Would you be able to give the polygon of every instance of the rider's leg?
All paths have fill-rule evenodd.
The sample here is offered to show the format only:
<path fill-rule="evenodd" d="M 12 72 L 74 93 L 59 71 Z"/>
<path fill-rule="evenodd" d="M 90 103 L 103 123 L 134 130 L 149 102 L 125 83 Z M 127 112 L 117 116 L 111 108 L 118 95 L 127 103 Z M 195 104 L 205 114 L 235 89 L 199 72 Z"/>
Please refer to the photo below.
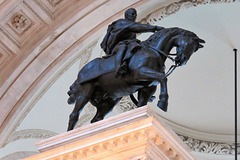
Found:
<path fill-rule="evenodd" d="M 84 84 L 81 89 L 81 92 L 79 93 L 77 93 L 77 97 L 76 102 L 74 109 L 70 115 L 69 118 L 69 122 L 67 131 L 73 130 L 78 120 L 79 115 L 84 106 L 86 105 L 89 100 L 89 98 L 91 95 L 93 91 L 93 85 L 89 84 Z"/>
<path fill-rule="evenodd" d="M 158 106 L 160 108 L 164 111 L 167 111 L 168 99 L 167 83 L 167 79 L 164 73 L 161 73 L 154 70 L 150 68 L 146 67 L 140 67 L 137 72 L 136 72 L 134 77 L 136 81 L 137 80 L 143 80 L 156 81 L 160 82 L 161 86 L 161 92 L 159 97 Z"/>
<path fill-rule="evenodd" d="M 115 74 L 117 78 L 121 78 L 119 77 L 123 76 L 121 75 L 125 73 L 127 69 L 127 65 L 126 61 L 123 61 L 123 59 L 125 55 L 127 49 L 127 45 L 123 43 L 121 44 L 120 44 L 116 47 L 114 48 L 113 53 L 116 54 L 116 61 L 115 59 L 116 66 L 116 70 Z"/>

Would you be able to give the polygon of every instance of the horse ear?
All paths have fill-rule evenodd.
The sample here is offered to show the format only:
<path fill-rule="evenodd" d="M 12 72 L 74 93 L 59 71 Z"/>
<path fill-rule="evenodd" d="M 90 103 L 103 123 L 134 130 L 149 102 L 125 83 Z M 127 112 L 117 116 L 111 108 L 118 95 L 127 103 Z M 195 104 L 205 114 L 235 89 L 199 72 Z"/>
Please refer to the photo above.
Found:
<path fill-rule="evenodd" d="M 199 43 L 198 48 L 203 48 L 204 46 L 200 44 Z"/>
<path fill-rule="evenodd" d="M 206 42 L 202 39 L 198 38 L 198 42 L 200 43 L 204 43 Z"/>

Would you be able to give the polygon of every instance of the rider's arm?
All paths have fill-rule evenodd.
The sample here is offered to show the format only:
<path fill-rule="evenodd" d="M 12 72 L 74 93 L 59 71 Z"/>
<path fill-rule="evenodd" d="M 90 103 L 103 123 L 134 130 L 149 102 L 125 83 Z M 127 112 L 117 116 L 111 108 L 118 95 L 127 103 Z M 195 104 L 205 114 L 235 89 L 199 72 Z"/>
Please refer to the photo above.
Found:
<path fill-rule="evenodd" d="M 137 23 L 136 22 L 132 24 L 128 27 L 132 32 L 140 33 L 147 32 L 153 32 L 163 29 L 163 27 L 158 26 L 154 26 L 146 24 L 143 24 Z"/>

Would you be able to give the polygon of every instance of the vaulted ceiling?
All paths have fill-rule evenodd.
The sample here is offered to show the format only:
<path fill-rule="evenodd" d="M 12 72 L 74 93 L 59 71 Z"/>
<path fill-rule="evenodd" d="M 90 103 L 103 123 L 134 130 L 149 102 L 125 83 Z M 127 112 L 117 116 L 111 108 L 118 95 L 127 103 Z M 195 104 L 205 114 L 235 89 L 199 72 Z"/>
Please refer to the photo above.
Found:
<path fill-rule="evenodd" d="M 240 22 L 236 19 L 240 16 L 240 2 L 233 0 L 201 0 L 197 1 L 191 0 L 176 1 L 172 0 L 132 0 L 126 1 L 114 0 L 3 0 L 0 3 L 0 125 L 0 147 L 0 158 L 8 156 L 4 158 L 20 156 L 23 152 L 25 156 L 35 154 L 34 141 L 64 132 L 66 127 L 69 115 L 72 109 L 66 103 L 67 97 L 66 93 L 68 88 L 75 79 L 79 69 L 90 60 L 103 54 L 99 46 L 108 24 L 117 19 L 123 17 L 124 12 L 127 8 L 134 7 L 138 12 L 138 21 L 166 27 L 181 27 L 192 31 L 205 40 L 206 44 L 204 48 L 191 58 L 187 66 L 177 70 L 169 77 L 169 111 L 165 114 L 155 107 L 155 109 L 182 138 L 201 159 L 214 158 L 208 155 L 198 155 L 198 152 L 221 154 L 217 159 L 224 159 L 231 158 L 233 151 L 234 112 L 232 98 L 233 80 L 232 75 L 233 59 L 232 48 L 240 49 L 239 40 L 240 32 L 238 28 Z M 126 97 L 109 117 L 133 108 L 132 102 Z M 85 124 L 93 116 L 95 111 L 92 106 L 88 105 L 79 121 L 78 126 Z M 140 35 L 138 39 L 144 39 L 149 35 Z M 150 106 L 157 106 L 155 101 Z M 25 143 L 24 147 L 20 143 Z"/>

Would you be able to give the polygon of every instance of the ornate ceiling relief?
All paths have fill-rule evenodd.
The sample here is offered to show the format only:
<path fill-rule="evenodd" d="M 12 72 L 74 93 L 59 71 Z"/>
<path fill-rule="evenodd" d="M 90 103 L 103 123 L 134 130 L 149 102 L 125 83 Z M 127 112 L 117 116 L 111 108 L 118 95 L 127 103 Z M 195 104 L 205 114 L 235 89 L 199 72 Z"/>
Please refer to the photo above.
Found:
<path fill-rule="evenodd" d="M 53 136 L 57 135 L 57 133 L 51 131 L 39 129 L 25 129 L 27 130 L 22 130 L 14 132 L 3 145 L 2 147 L 3 147 L 9 143 L 22 139 L 27 139 L 31 138 L 36 139 L 44 139 L 49 138 Z"/>
<path fill-rule="evenodd" d="M 231 3 L 236 1 L 238 0 L 180 0 L 182 1 L 175 2 L 168 5 L 162 8 L 161 8 L 154 12 L 148 15 L 141 20 L 143 24 L 144 23 L 153 24 L 165 17 L 170 16 L 168 15 L 174 14 L 180 10 L 180 9 L 184 9 L 192 7 L 195 7 L 199 5 L 209 4 L 220 3 Z"/>
<path fill-rule="evenodd" d="M 32 23 L 30 19 L 23 13 L 17 12 L 19 13 L 17 13 L 11 18 L 11 22 L 7 24 L 9 24 L 9 26 L 13 27 L 18 34 L 20 34 L 24 32 L 27 28 L 31 26 Z"/>
<path fill-rule="evenodd" d="M 188 145 L 191 149 L 192 150 L 197 152 L 208 153 L 219 155 L 234 155 L 235 153 L 235 144 L 230 144 L 214 142 L 204 141 L 180 135 L 179 136 L 183 141 L 184 143 Z M 238 145 L 238 154 L 240 154 L 240 142 Z"/>
<path fill-rule="evenodd" d="M 19 48 L 23 46 L 24 42 L 34 33 L 38 32 L 38 31 L 43 29 L 43 27 L 47 27 L 45 23 L 35 11 L 24 1 L 20 3 L 9 13 L 9 14 L 5 16 L 3 20 L 1 21 L 2 29 L 4 32 Z"/>

